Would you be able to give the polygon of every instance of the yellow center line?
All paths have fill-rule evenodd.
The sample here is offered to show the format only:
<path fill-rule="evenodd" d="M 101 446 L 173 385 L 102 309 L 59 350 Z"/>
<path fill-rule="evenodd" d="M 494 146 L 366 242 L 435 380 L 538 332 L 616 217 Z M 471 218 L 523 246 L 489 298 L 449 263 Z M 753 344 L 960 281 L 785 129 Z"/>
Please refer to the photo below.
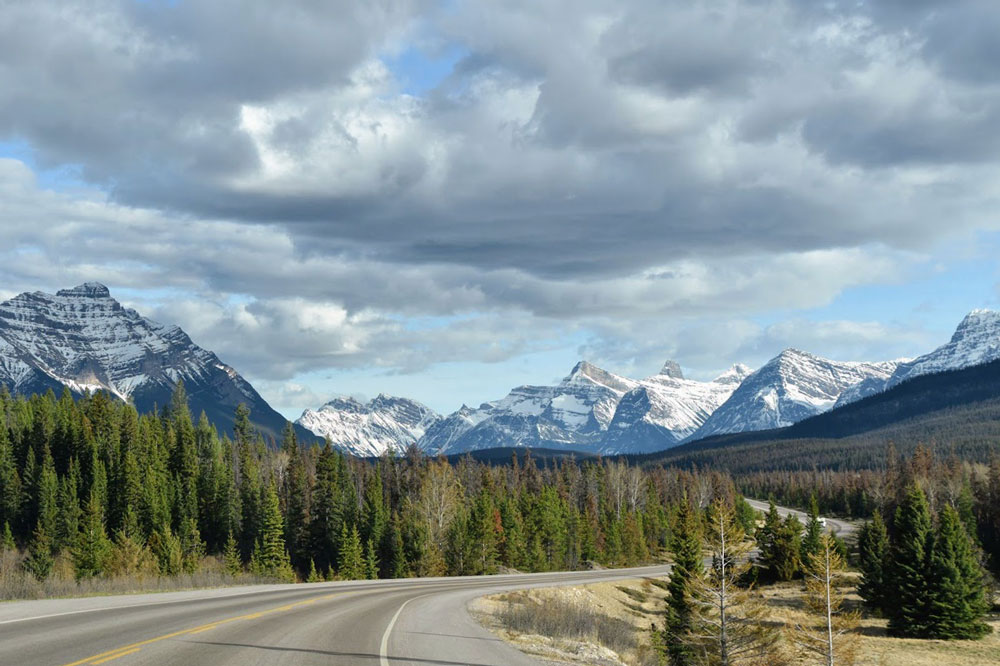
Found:
<path fill-rule="evenodd" d="M 237 616 L 182 630 L 123 646 L 63 665 L 66 666 L 79 666 L 83 664 L 89 664 L 93 666 L 139 651 L 141 647 L 179 636 L 199 633 L 233 621 L 255 619 L 268 614 L 285 611 L 335 597 L 345 593 L 338 593 L 312 598 L 302 601 L 253 613 Z"/>
<path fill-rule="evenodd" d="M 129 650 L 115 654 L 111 656 L 92 662 L 94 666 L 138 652 L 142 648 L 136 648 Z"/>

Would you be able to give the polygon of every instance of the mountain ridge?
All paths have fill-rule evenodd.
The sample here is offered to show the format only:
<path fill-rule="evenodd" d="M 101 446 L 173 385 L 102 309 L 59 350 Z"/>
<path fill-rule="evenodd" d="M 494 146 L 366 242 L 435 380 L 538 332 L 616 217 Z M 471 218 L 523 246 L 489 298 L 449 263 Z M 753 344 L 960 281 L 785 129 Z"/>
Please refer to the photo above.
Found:
<path fill-rule="evenodd" d="M 269 406 L 251 384 L 213 352 L 196 345 L 180 327 L 158 323 L 121 304 L 111 296 L 109 288 L 98 282 L 88 282 L 50 294 L 41 291 L 24 292 L 0 304 L 0 383 L 15 393 L 28 394 L 68 388 L 76 395 L 101 390 L 121 400 L 130 401 L 143 412 L 168 404 L 178 380 L 184 381 L 193 415 L 205 412 L 214 423 L 231 431 L 236 406 L 241 402 L 251 409 L 251 420 L 260 431 L 276 440 L 287 420 Z M 299 429 L 300 436 L 312 438 L 310 431 Z"/>

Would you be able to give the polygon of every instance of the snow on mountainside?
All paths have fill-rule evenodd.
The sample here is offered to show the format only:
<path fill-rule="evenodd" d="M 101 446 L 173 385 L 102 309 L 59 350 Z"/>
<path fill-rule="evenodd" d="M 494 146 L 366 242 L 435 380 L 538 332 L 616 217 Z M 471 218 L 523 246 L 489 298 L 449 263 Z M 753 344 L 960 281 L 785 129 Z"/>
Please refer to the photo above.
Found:
<path fill-rule="evenodd" d="M 486 403 L 475 409 L 465 407 L 429 428 L 419 446 L 431 453 L 448 454 L 504 446 L 516 446 L 558 448 L 582 451 L 598 450 L 603 435 L 614 416 L 615 408 L 623 395 L 638 385 L 636 381 L 615 375 L 584 361 L 577 364 L 569 375 L 556 386 L 522 386 L 514 389 L 503 399 Z"/>
<path fill-rule="evenodd" d="M 901 364 L 889 380 L 885 388 L 889 388 L 901 382 L 916 376 L 949 370 L 961 369 L 1000 359 L 1000 312 L 982 309 L 977 309 L 969 313 L 959 324 L 950 341 L 933 351 L 906 363 Z"/>
<path fill-rule="evenodd" d="M 970 311 L 959 324 L 949 342 L 929 353 L 912 360 L 901 361 L 891 376 L 883 380 L 872 378 L 844 392 L 836 405 L 838 407 L 886 390 L 902 382 L 922 375 L 966 368 L 1000 359 L 1000 312 L 982 309 Z"/>
<path fill-rule="evenodd" d="M 180 327 L 159 324 L 118 303 L 103 284 L 91 282 L 50 294 L 40 292 L 24 293 L 0 304 L 0 383 L 15 393 L 30 394 L 69 387 L 74 393 L 103 390 L 123 400 L 132 400 L 140 413 L 168 403 L 177 381 L 183 379 L 195 418 L 203 411 L 222 429 L 230 429 L 237 404 L 244 403 L 251 409 L 251 421 L 268 434 L 277 435 L 286 421 L 233 368 L 221 362 L 215 354 L 194 344 Z"/>
<path fill-rule="evenodd" d="M 362 457 L 379 456 L 389 450 L 401 453 L 423 437 L 427 429 L 441 420 L 441 416 L 429 408 L 413 400 L 388 396 L 381 394 L 365 405 L 351 398 L 336 398 L 316 410 L 305 410 L 296 423 L 322 437 L 328 437 L 333 445 L 345 451 Z"/>
<path fill-rule="evenodd" d="M 621 399 L 602 443 L 601 453 L 608 454 L 651 452 L 675 446 L 691 436 L 730 395 L 751 372 L 746 366 L 737 365 L 713 381 L 703 382 L 685 379 L 676 363 L 668 362 L 660 374 L 643 380 Z"/>
<path fill-rule="evenodd" d="M 898 363 L 894 361 L 876 363 L 831 361 L 794 349 L 787 349 L 749 376 L 705 422 L 691 438 L 698 439 L 717 434 L 770 429 L 789 425 L 832 408 L 841 394 L 847 389 L 869 379 L 885 381 L 896 370 Z"/>

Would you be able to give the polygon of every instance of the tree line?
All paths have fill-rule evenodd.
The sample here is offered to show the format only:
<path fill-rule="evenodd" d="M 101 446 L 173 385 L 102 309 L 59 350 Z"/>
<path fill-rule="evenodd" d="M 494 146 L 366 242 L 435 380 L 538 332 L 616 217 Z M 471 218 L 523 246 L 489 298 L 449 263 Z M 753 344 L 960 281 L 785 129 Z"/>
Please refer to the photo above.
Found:
<path fill-rule="evenodd" d="M 724 475 L 660 469 L 647 472 L 620 462 L 567 460 L 540 466 L 529 456 L 508 466 L 487 466 L 465 458 L 454 465 L 422 456 L 416 449 L 372 462 L 347 457 L 330 444 L 301 446 L 290 423 L 275 446 L 252 428 L 246 407 L 237 408 L 233 436 L 220 435 L 204 415 L 195 421 L 189 411 L 183 384 L 178 384 L 170 404 L 151 414 L 140 414 L 131 406 L 99 393 L 76 399 L 68 391 L 23 397 L 0 394 L 0 548 L 22 555 L 21 567 L 42 581 L 56 569 L 79 578 L 139 575 L 169 576 L 196 571 L 211 559 L 235 575 L 245 572 L 279 580 L 484 574 L 507 568 L 528 571 L 575 569 L 590 561 L 612 567 L 640 563 L 660 555 L 668 542 L 672 514 L 686 488 L 705 497 L 736 495 L 731 480 Z"/>

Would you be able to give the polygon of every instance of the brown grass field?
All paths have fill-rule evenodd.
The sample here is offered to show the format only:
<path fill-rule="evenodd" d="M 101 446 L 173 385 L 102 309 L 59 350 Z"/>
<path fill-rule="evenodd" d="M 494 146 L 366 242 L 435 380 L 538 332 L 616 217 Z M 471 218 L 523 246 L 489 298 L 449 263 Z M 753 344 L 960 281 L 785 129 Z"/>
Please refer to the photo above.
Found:
<path fill-rule="evenodd" d="M 471 609 L 484 625 L 522 650 L 554 663 L 575 663 L 599 666 L 654 666 L 658 661 L 650 646 L 652 626 L 662 626 L 665 593 L 662 580 L 641 579 L 622 582 L 524 591 L 492 596 L 475 601 Z M 1000 666 L 1000 612 L 995 608 L 987 619 L 993 628 L 993 633 L 978 641 L 956 641 L 900 639 L 887 636 L 883 619 L 864 617 L 856 633 L 859 644 L 856 666 Z M 809 621 L 803 609 L 801 583 L 793 582 L 763 587 L 761 591 L 771 611 L 770 620 L 781 626 Z M 821 662 L 797 656 L 787 643 L 788 663 L 805 665 Z M 847 605 L 856 607 L 861 600 L 852 592 L 847 595 Z M 623 625 L 631 626 L 632 636 L 627 636 Z"/>

